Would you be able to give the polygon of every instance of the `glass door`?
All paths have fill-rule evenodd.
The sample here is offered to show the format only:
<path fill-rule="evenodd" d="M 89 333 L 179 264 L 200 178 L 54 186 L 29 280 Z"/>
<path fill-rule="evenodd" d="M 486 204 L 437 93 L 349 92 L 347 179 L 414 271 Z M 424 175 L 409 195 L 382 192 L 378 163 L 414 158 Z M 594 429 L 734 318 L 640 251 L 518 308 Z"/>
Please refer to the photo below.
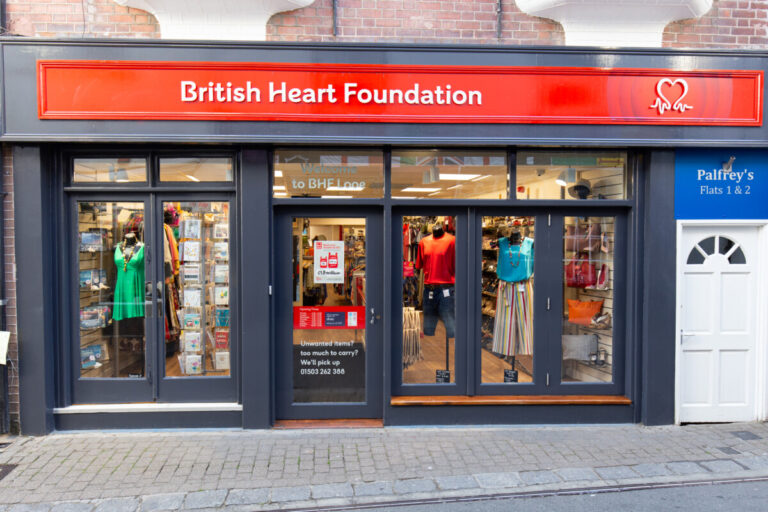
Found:
<path fill-rule="evenodd" d="M 237 399 L 234 374 L 237 370 L 236 315 L 236 297 L 233 283 L 236 248 L 230 233 L 234 232 L 231 196 L 224 194 L 217 195 L 205 194 L 201 196 L 162 196 L 158 198 L 156 224 L 158 255 L 156 262 L 159 279 L 155 282 L 156 300 L 155 305 L 158 333 L 157 364 L 159 371 L 158 401 L 233 401 Z"/>
<path fill-rule="evenodd" d="M 364 211 L 354 215 L 347 210 L 334 215 L 324 208 L 322 213 L 313 211 L 280 212 L 276 219 L 276 255 L 291 255 L 276 260 L 275 298 L 277 310 L 276 337 L 278 362 L 277 379 L 277 419 L 372 418 L 381 417 L 381 369 L 382 246 L 381 215 Z"/>
<path fill-rule="evenodd" d="M 150 401 L 154 396 L 152 355 L 155 336 L 153 303 L 154 299 L 152 259 L 154 255 L 152 240 L 151 210 L 150 203 L 142 198 L 128 197 L 116 199 L 112 196 L 108 199 L 73 197 L 71 210 L 75 216 L 71 237 L 74 247 L 71 269 L 73 315 L 72 356 L 74 378 L 73 395 L 75 403 Z"/>

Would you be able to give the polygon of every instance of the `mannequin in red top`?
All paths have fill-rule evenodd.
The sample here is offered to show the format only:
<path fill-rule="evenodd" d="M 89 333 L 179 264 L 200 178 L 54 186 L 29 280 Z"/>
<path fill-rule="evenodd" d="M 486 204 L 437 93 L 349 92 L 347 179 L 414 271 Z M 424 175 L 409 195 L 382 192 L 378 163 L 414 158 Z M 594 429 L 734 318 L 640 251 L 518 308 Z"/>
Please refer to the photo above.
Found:
<path fill-rule="evenodd" d="M 424 271 L 424 282 L 423 305 L 424 323 L 423 330 L 425 336 L 433 336 L 437 325 L 438 317 L 443 321 L 448 338 L 453 338 L 455 334 L 455 237 L 451 234 L 445 232 L 442 223 L 438 222 L 434 224 L 431 235 L 424 238 L 419 242 L 415 267 Z"/>

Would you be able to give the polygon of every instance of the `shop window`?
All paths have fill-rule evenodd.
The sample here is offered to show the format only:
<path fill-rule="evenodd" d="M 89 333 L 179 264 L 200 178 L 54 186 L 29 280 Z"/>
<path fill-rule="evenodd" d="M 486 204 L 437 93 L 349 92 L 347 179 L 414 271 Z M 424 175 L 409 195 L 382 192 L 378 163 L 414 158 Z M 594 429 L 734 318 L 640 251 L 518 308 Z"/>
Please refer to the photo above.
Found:
<path fill-rule="evenodd" d="M 217 158 L 186 157 L 182 158 L 160 158 L 160 181 L 175 182 L 229 182 L 233 181 L 233 160 L 230 158 Z"/>
<path fill-rule="evenodd" d="M 165 373 L 166 377 L 213 376 L 228 376 L 230 372 L 230 285 L 229 202 L 163 202 L 164 287 L 165 343 L 166 364 Z"/>
<path fill-rule="evenodd" d="M 516 178 L 516 198 L 521 199 L 542 199 L 591 200 L 625 199 L 630 197 L 630 179 L 627 169 L 627 156 L 625 152 L 564 152 L 522 151 L 517 153 Z"/>
<path fill-rule="evenodd" d="M 487 216 L 482 218 L 481 325 L 480 341 L 481 347 L 481 380 L 482 384 L 501 383 L 532 382 L 534 345 L 533 327 L 534 309 L 533 303 L 534 285 L 534 247 L 535 217 L 499 217 Z"/>
<path fill-rule="evenodd" d="M 456 309 L 455 278 L 456 269 L 455 216 L 405 216 L 403 220 L 403 285 L 402 382 L 406 384 L 455 383 L 455 353 Z"/>
<path fill-rule="evenodd" d="M 613 382 L 614 324 L 615 317 L 614 302 L 614 243 L 615 217 L 565 217 L 565 231 L 563 236 L 564 260 L 562 352 L 562 382 Z"/>
<path fill-rule="evenodd" d="M 506 199 L 508 183 L 507 153 L 500 152 L 441 150 L 413 151 L 396 151 L 392 153 L 392 198 L 400 199 Z"/>
<path fill-rule="evenodd" d="M 145 272 L 146 260 L 144 246 L 144 202 L 103 202 L 85 201 L 77 203 L 78 225 L 79 321 L 80 378 L 97 378 L 143 378 L 145 373 L 146 328 L 145 321 Z"/>
<path fill-rule="evenodd" d="M 717 246 L 717 254 L 724 256 L 730 264 L 746 264 L 746 259 L 742 249 L 738 243 L 725 236 L 719 235 L 706 238 L 697 243 L 690 252 L 687 259 L 687 264 L 704 264 L 706 259 L 716 253 L 715 249 Z"/>
<path fill-rule="evenodd" d="M 338 199 L 367 198 L 382 198 L 384 194 L 384 176 L 383 153 L 365 151 L 277 150 L 274 157 L 273 198 L 298 197 Z"/>
<path fill-rule="evenodd" d="M 76 183 L 131 183 L 147 181 L 147 166 L 145 158 L 74 158 L 72 181 Z"/>

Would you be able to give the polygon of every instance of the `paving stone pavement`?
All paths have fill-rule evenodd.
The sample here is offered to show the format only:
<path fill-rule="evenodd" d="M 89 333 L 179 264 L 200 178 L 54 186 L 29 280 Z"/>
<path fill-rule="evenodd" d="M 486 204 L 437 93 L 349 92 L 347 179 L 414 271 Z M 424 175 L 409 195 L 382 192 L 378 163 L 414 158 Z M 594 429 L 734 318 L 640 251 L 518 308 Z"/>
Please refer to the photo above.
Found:
<path fill-rule="evenodd" d="M 15 437 L 0 452 L 0 463 L 17 465 L 0 483 L 0 512 L 110 512 L 186 510 L 232 512 L 322 506 L 338 506 L 423 498 L 473 496 L 501 493 L 735 478 L 768 477 L 768 423 L 647 427 L 638 425 L 431 427 L 392 427 L 373 429 L 242 431 L 173 431 L 58 433 L 43 437 Z"/>

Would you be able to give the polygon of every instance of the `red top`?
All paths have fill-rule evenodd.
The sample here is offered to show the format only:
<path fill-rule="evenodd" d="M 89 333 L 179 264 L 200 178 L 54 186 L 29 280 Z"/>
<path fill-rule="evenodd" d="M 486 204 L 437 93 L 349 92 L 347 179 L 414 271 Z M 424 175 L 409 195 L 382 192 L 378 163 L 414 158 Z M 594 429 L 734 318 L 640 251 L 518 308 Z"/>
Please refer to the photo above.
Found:
<path fill-rule="evenodd" d="M 431 235 L 424 238 L 419 242 L 417 257 L 415 264 L 415 268 L 420 269 L 424 269 L 424 284 L 455 284 L 455 237 L 449 233 L 445 233 L 442 237 L 436 238 Z"/>

